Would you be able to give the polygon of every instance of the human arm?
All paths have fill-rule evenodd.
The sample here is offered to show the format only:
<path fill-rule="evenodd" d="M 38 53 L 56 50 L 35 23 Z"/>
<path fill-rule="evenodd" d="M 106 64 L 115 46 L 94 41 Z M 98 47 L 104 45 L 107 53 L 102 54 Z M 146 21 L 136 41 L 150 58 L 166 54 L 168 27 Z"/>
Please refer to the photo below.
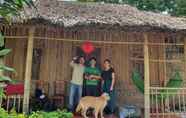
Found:
<path fill-rule="evenodd" d="M 89 75 L 88 74 L 84 74 L 84 78 L 88 80 L 89 79 L 90 79 Z"/>
<path fill-rule="evenodd" d="M 102 71 L 101 76 L 102 80 L 101 78 L 101 83 L 102 89 L 105 81 L 104 80 L 103 73 Z"/>
<path fill-rule="evenodd" d="M 70 63 L 70 66 L 73 67 L 75 66 L 75 60 L 77 60 L 77 57 L 74 57 Z"/>
<path fill-rule="evenodd" d="M 101 71 L 97 68 L 96 67 L 94 74 L 93 72 L 90 76 L 91 79 L 97 80 L 101 80 Z"/>
<path fill-rule="evenodd" d="M 101 87 L 103 90 L 105 80 L 102 78 L 101 83 Z"/>
<path fill-rule="evenodd" d="M 89 78 L 92 79 L 100 80 L 101 78 L 101 76 L 99 75 L 90 75 Z"/>
<path fill-rule="evenodd" d="M 114 87 L 115 83 L 115 74 L 116 73 L 112 72 L 112 83 L 111 84 L 110 91 L 112 91 Z"/>

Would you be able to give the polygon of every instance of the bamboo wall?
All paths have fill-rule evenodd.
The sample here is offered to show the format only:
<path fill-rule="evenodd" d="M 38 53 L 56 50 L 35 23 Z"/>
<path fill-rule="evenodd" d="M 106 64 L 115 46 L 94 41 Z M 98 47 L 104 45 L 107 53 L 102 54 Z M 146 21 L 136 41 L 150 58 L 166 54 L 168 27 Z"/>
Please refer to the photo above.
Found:
<path fill-rule="evenodd" d="M 100 30 L 93 28 L 68 29 L 64 29 L 56 27 L 42 27 L 36 29 L 35 34 L 36 37 L 34 43 L 34 49 L 39 49 L 42 51 L 41 56 L 41 60 L 40 67 L 38 71 L 39 79 L 42 80 L 48 81 L 48 85 L 51 89 L 46 89 L 46 91 L 51 97 L 54 91 L 54 87 L 52 83 L 56 80 L 64 80 L 69 82 L 71 78 L 71 68 L 69 67 L 69 63 L 75 54 L 76 47 L 80 46 L 82 44 L 81 42 L 61 41 L 60 38 L 79 40 L 105 41 L 120 42 L 143 42 L 143 37 L 142 33 L 136 32 L 128 32 L 113 30 Z M 100 58 L 101 62 L 107 58 L 111 59 L 116 72 L 116 85 L 118 104 L 134 104 L 143 107 L 143 96 L 136 88 L 133 84 L 131 80 L 131 73 L 134 68 L 136 68 L 136 65 L 140 65 L 140 70 L 143 77 L 143 45 L 137 45 L 115 44 L 94 43 L 95 47 L 100 49 Z M 27 40 L 25 38 L 19 39 L 6 39 L 6 46 L 13 49 L 13 53 L 10 54 L 6 59 L 7 64 L 16 68 L 18 75 L 12 77 L 16 79 L 24 80 L 25 61 Z M 166 64 L 159 63 L 155 62 L 150 62 L 150 77 L 151 85 L 159 86 L 163 84 L 166 77 Z M 150 58 L 155 59 L 165 59 L 165 48 L 162 45 L 158 46 L 150 46 Z M 19 36 L 27 36 L 27 29 L 22 28 L 18 29 L 11 27 L 3 29 L 6 35 Z M 167 34 L 159 33 L 148 33 L 150 42 L 157 43 L 164 43 L 164 39 Z M 35 86 L 33 81 L 32 88 L 32 95 Z M 56 38 L 59 40 L 52 39 L 47 41 L 47 38 Z M 68 90 L 66 94 L 68 95 Z M 68 88 L 68 86 L 65 87 Z"/>
<path fill-rule="evenodd" d="M 5 40 L 6 46 L 7 48 L 11 48 L 12 50 L 12 52 L 8 55 L 7 55 L 5 60 L 7 64 L 8 65 L 16 69 L 17 74 L 10 74 L 11 77 L 16 79 L 19 80 L 23 80 L 24 76 L 25 69 L 26 55 L 27 39 L 28 38 L 22 38 L 18 40 L 15 39 L 17 38 L 6 38 Z M 7 28 L 3 27 L 3 29 L 1 26 L 1 30 L 4 31 L 4 34 L 10 36 L 26 36 L 28 33 L 27 29 L 25 29 L 13 27 L 10 30 L 10 27 L 5 27 Z"/>

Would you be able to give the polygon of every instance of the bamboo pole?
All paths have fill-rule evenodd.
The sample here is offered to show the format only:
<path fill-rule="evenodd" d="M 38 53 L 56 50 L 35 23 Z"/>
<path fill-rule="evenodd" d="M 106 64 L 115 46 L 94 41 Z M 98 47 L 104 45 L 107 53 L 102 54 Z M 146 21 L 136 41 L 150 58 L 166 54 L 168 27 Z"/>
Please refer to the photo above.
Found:
<path fill-rule="evenodd" d="M 182 63 L 184 62 L 180 59 L 170 59 L 172 60 L 164 59 L 151 59 L 148 61 L 155 63 Z M 137 61 L 144 61 L 144 58 L 139 58 L 131 57 L 130 60 Z"/>
<path fill-rule="evenodd" d="M 186 76 L 186 36 L 184 39 L 184 79 Z M 185 92 L 186 91 L 182 90 L 183 92 L 182 91 L 183 96 L 183 100 L 184 112 L 186 112 L 186 109 L 185 104 L 186 106 L 185 101 L 185 94 L 184 96 Z"/>
<path fill-rule="evenodd" d="M 34 32 L 35 28 L 33 27 L 32 26 L 29 30 L 28 42 L 27 49 L 26 65 L 25 75 L 24 90 L 23 106 L 23 113 L 28 113 L 29 109 L 29 104 L 30 90 L 31 74 L 32 62 L 33 50 L 34 36 Z"/>
<path fill-rule="evenodd" d="M 85 38 L 77 39 L 77 37 L 75 38 L 57 38 L 43 37 L 39 37 L 37 36 L 33 38 L 36 38 L 34 39 L 41 40 L 39 39 L 43 40 L 41 39 L 46 40 L 54 40 L 66 42 L 72 42 L 83 43 L 81 42 L 89 41 L 93 43 L 104 44 L 111 44 L 122 45 L 120 44 L 127 45 L 143 45 L 143 42 L 126 41 L 113 41 L 109 40 L 111 41 L 94 40 L 80 40 Z M 175 43 L 177 44 L 169 43 L 148 43 L 148 45 L 153 46 L 184 46 L 184 44 L 182 43 Z M 27 38 L 27 36 L 10 36 L 6 35 L 5 38 L 12 40 L 17 39 L 21 39 L 19 40 Z"/>
<path fill-rule="evenodd" d="M 147 34 L 144 34 L 144 83 L 145 89 L 144 93 L 145 91 L 144 97 L 145 103 L 144 101 L 145 105 L 144 103 L 145 111 L 145 118 L 150 118 L 150 83 L 149 76 L 150 78 L 149 73 L 149 54 L 148 43 L 148 39 Z"/>
<path fill-rule="evenodd" d="M 186 36 L 184 39 L 184 78 L 186 78 Z"/>

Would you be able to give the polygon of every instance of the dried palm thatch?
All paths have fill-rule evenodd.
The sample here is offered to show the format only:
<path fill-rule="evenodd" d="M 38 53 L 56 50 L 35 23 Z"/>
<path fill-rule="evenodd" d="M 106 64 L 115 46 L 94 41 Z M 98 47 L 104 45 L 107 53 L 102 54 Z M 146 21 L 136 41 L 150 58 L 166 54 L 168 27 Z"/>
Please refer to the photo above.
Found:
<path fill-rule="evenodd" d="M 91 3 L 69 2 L 64 2 L 57 0 L 37 0 L 36 4 L 37 10 L 29 9 L 30 8 L 25 8 L 25 10 L 22 14 L 23 19 L 26 20 L 23 22 L 33 21 L 36 23 L 47 23 L 61 25 L 65 27 L 86 26 L 94 26 L 111 27 L 115 26 L 125 28 L 131 28 L 135 29 L 137 28 L 142 29 L 146 29 L 150 30 L 155 29 L 164 29 L 169 30 L 180 31 L 186 30 L 186 19 L 184 18 L 171 17 L 171 16 L 155 13 L 143 11 L 140 11 L 136 8 L 132 7 L 128 5 L 105 4 L 99 3 Z M 14 22 L 20 22 L 19 18 L 13 18 Z"/>

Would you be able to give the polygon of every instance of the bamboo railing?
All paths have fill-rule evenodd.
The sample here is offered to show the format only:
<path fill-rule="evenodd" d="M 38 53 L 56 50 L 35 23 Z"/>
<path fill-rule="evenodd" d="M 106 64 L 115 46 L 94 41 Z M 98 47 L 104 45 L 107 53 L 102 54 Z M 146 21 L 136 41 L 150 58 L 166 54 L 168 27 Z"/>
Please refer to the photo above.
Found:
<path fill-rule="evenodd" d="M 151 98 L 150 107 L 151 108 L 150 111 L 151 118 L 174 118 L 172 117 L 178 118 L 182 118 L 182 116 L 186 116 L 186 88 L 176 88 L 158 87 L 150 87 L 150 94 Z M 165 91 L 163 94 L 161 92 L 162 90 Z M 174 92 L 171 93 L 170 91 L 174 91 Z M 164 96 L 167 96 L 165 99 Z M 176 90 L 176 93 L 175 91 Z"/>
<path fill-rule="evenodd" d="M 10 95 L 6 97 L 6 110 L 8 111 L 12 109 L 13 107 L 17 112 L 21 112 L 21 111 L 23 100 L 23 95 L 18 95 L 20 94 L 16 95 Z"/>

